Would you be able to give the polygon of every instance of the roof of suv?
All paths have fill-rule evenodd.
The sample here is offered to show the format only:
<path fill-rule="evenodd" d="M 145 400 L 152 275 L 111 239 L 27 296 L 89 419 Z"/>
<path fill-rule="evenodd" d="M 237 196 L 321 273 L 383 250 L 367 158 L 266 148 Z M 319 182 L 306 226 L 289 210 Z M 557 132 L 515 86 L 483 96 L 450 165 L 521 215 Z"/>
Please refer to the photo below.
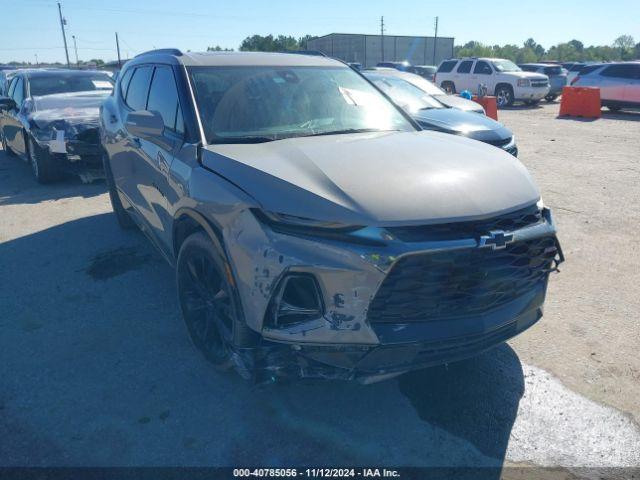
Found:
<path fill-rule="evenodd" d="M 335 66 L 349 67 L 340 61 L 322 56 L 290 53 L 260 52 L 181 52 L 176 49 L 163 49 L 146 52 L 135 57 L 135 64 L 153 57 L 165 59 L 172 58 L 179 63 L 188 66 Z"/>

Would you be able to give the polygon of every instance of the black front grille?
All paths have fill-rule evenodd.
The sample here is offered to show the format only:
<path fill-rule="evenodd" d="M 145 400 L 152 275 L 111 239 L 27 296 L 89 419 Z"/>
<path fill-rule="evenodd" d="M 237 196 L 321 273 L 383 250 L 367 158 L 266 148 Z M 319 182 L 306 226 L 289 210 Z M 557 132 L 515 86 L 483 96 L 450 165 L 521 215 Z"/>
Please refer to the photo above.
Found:
<path fill-rule="evenodd" d="M 507 137 L 509 138 L 498 140 L 489 140 L 483 142 L 500 148 L 501 148 L 510 143 L 512 139 L 512 137 Z"/>
<path fill-rule="evenodd" d="M 413 254 L 399 259 L 385 278 L 368 309 L 368 320 L 372 323 L 401 323 L 440 320 L 478 315 L 502 306 L 543 285 L 554 264 L 554 259 L 559 253 L 556 237 L 547 236 L 531 240 L 512 243 L 502 250 L 492 250 L 488 248 L 473 248 L 430 253 Z"/>
<path fill-rule="evenodd" d="M 425 225 L 394 227 L 389 227 L 385 229 L 398 239 L 405 242 L 416 242 L 436 240 L 445 240 L 465 238 L 475 238 L 494 230 L 512 231 L 534 225 L 543 221 L 540 209 L 534 204 L 526 208 L 495 217 L 481 220 L 430 225 Z"/>

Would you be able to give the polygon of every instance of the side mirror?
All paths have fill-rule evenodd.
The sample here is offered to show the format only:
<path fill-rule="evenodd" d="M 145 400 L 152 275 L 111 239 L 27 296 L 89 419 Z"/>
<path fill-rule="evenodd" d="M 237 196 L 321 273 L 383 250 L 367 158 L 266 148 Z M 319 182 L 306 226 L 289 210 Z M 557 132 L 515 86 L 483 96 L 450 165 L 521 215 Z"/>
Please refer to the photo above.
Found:
<path fill-rule="evenodd" d="M 12 98 L 8 97 L 0 97 L 0 110 L 5 111 L 14 110 L 17 106 L 15 102 Z"/>
<path fill-rule="evenodd" d="M 156 139 L 162 136 L 164 129 L 164 122 L 162 116 L 156 111 L 138 110 L 129 113 L 126 118 L 125 127 L 130 134 L 136 137 L 149 140 Z"/>

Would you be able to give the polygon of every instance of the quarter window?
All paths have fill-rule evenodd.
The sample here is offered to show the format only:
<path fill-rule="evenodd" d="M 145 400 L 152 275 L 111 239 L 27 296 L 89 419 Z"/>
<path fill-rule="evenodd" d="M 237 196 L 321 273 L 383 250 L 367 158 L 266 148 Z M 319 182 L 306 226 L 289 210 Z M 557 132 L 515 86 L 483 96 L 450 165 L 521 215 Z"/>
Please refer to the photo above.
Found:
<path fill-rule="evenodd" d="M 160 113 L 164 121 L 165 128 L 176 131 L 176 119 L 178 111 L 178 94 L 173 73 L 171 68 L 166 66 L 157 66 L 151 84 L 147 106 L 147 110 L 154 111 Z"/>
<path fill-rule="evenodd" d="M 12 97 L 16 104 L 18 109 L 20 109 L 22 105 L 24 98 L 24 83 L 22 77 L 18 77 L 14 91 Z"/>
<path fill-rule="evenodd" d="M 127 91 L 126 102 L 128 106 L 134 110 L 145 110 L 146 106 L 150 80 L 152 71 L 152 67 L 148 66 L 138 67 L 134 72 Z"/>
<path fill-rule="evenodd" d="M 468 73 L 471 71 L 471 67 L 473 63 L 473 61 L 462 61 L 457 70 L 457 73 Z"/>
<path fill-rule="evenodd" d="M 120 93 L 123 100 L 126 99 L 127 89 L 129 85 L 133 72 L 136 69 L 130 68 L 124 74 L 120 79 L 119 83 Z"/>
<path fill-rule="evenodd" d="M 488 74 L 492 74 L 492 70 L 488 63 L 483 61 L 477 61 L 477 62 L 474 68 L 474 74 L 483 74 L 487 75 Z"/>
<path fill-rule="evenodd" d="M 440 73 L 446 73 L 451 72 L 457 63 L 456 59 L 451 61 L 444 61 L 439 67 L 437 71 Z"/>
<path fill-rule="evenodd" d="M 10 83 L 10 85 L 8 91 L 8 96 L 12 98 L 13 98 L 13 94 L 19 77 L 15 77 Z"/>

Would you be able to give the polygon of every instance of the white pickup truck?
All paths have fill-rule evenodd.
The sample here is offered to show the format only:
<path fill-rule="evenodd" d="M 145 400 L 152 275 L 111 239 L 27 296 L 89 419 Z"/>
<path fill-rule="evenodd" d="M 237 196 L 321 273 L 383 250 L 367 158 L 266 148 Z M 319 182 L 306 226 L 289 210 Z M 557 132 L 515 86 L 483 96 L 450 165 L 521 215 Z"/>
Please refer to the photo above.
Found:
<path fill-rule="evenodd" d="M 509 106 L 516 101 L 522 101 L 527 104 L 536 104 L 548 94 L 550 88 L 549 79 L 546 75 L 522 71 L 518 66 L 509 60 L 493 58 L 464 58 L 444 60 L 439 66 L 435 78 L 435 83 L 450 93 L 454 93 L 468 90 L 477 95 L 480 84 L 486 86 L 488 94 L 496 94 L 498 107 Z"/>

